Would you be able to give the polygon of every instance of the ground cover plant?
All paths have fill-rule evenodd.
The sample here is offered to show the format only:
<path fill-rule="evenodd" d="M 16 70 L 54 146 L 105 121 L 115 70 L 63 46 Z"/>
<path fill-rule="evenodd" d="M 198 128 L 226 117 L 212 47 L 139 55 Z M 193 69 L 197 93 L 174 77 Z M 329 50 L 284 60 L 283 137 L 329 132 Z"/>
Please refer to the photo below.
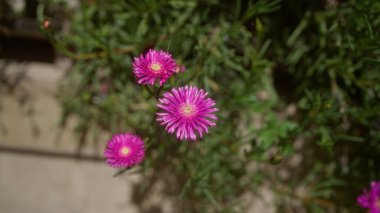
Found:
<path fill-rule="evenodd" d="M 369 204 L 362 199 L 379 196 L 362 196 L 357 204 L 356 199 L 371 182 L 380 179 L 380 114 L 380 73 L 380 45 L 379 41 L 380 13 L 380 1 L 373 0 L 282 1 L 278 0 L 198 1 L 153 0 L 135 1 L 122 0 L 106 1 L 83 1 L 78 5 L 69 7 L 64 1 L 43 1 L 38 11 L 42 29 L 49 37 L 58 52 L 72 59 L 73 64 L 63 80 L 58 96 L 62 104 L 62 127 L 73 117 L 77 118 L 78 148 L 89 145 L 104 131 L 114 134 L 133 134 L 145 143 L 145 159 L 132 164 L 144 177 L 144 181 L 135 187 L 135 203 L 142 203 L 150 197 L 156 183 L 164 184 L 163 196 L 172 201 L 173 208 L 185 212 L 246 212 L 253 198 L 260 197 L 260 189 L 267 188 L 275 195 L 272 205 L 280 212 L 366 212 L 358 206 L 377 210 L 376 202 Z M 187 118 L 196 115 L 194 105 L 183 105 L 170 106 L 172 94 L 179 91 L 187 96 L 203 91 L 214 103 L 207 112 L 211 123 L 199 133 L 188 128 L 172 128 L 171 119 L 178 119 L 179 114 L 167 114 L 180 108 L 180 115 Z M 146 56 L 151 51 L 160 51 L 173 57 L 159 65 L 145 58 L 147 65 L 136 59 Z M 131 150 L 121 149 L 121 154 L 128 155 Z M 149 211 L 142 206 L 141 211 Z"/>

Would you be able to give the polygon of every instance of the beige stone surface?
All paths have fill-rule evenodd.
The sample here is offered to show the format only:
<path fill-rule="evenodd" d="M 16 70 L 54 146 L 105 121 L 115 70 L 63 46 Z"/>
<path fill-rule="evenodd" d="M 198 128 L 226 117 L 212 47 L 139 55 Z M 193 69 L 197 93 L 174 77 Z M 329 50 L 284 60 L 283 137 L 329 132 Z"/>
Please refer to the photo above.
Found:
<path fill-rule="evenodd" d="M 130 203 L 131 197 L 130 192 L 131 190 L 131 183 L 138 177 L 122 177 L 112 178 L 114 171 L 101 163 L 87 162 L 89 161 L 82 162 L 74 160 L 50 159 L 43 157 L 27 156 L 23 155 L 0 153 L 0 212 L 13 213 L 21 213 L 25 212 L 32 213 L 108 213 L 128 212 L 133 213 L 137 212 L 137 208 Z"/>
<path fill-rule="evenodd" d="M 68 61 L 59 61 L 55 64 L 33 63 L 19 63 L 13 62 L 8 65 L 5 71 L 11 78 L 22 72 L 26 72 L 26 75 L 13 91 L 1 89 L 0 96 L 1 106 L 0 119 L 0 213 L 11 213 L 98 213 L 137 212 L 137 208 L 130 202 L 132 182 L 139 180 L 136 175 L 113 178 L 114 170 L 107 167 L 104 162 L 82 161 L 66 158 L 54 158 L 43 156 L 12 153 L 1 151 L 1 147 L 34 151 L 34 150 L 61 153 L 76 153 L 76 142 L 75 137 L 69 129 L 63 133 L 61 138 L 57 144 L 56 136 L 59 131 L 58 126 L 60 115 L 60 109 L 59 104 L 55 98 L 58 83 L 69 63 Z M 86 154 L 101 156 L 104 144 L 96 149 L 88 148 Z"/>
<path fill-rule="evenodd" d="M 55 97 L 56 96 L 58 83 L 69 65 L 69 61 L 61 60 L 55 64 L 37 63 L 12 63 L 8 65 L 5 71 L 11 78 L 21 72 L 26 72 L 26 75 L 20 83 L 11 91 L 7 90 L 0 92 L 2 110 L 0 112 L 0 125 L 2 131 L 0 131 L 0 146 L 5 145 L 15 147 L 39 149 L 53 151 L 74 152 L 76 148 L 77 141 L 75 137 L 72 133 L 72 125 L 61 134 L 61 129 L 58 128 L 61 110 L 58 102 Z M 96 149 L 92 146 L 84 150 L 87 154 L 100 155 L 105 143 L 101 143 Z M 104 136 L 104 141 L 109 136 Z"/>

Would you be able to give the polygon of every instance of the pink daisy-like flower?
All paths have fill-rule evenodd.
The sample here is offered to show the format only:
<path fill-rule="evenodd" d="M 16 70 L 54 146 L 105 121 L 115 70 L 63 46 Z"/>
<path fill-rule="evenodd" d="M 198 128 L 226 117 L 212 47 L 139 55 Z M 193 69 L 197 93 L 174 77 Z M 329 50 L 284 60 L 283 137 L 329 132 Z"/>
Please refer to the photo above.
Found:
<path fill-rule="evenodd" d="M 172 57 L 171 54 L 162 50 L 158 51 L 150 49 L 144 56 L 143 54 L 136 58 L 134 58 L 133 67 L 133 71 L 137 79 L 139 84 L 147 85 L 148 84 L 153 85 L 157 79 L 161 87 L 166 82 L 169 77 L 175 73 L 177 65 L 175 61 Z"/>
<path fill-rule="evenodd" d="M 196 130 L 201 138 L 204 132 L 208 133 L 208 128 L 216 125 L 214 121 L 218 119 L 214 114 L 218 109 L 214 107 L 215 105 L 215 101 L 207 97 L 207 92 L 194 86 L 186 86 L 184 87 L 174 88 L 169 92 L 164 93 L 163 98 L 159 100 L 159 104 L 156 105 L 163 110 L 165 111 L 157 113 L 157 121 L 159 121 L 161 125 L 166 125 L 166 130 L 170 133 L 176 132 L 176 137 L 181 140 L 188 140 L 186 139 L 197 140 L 197 137 L 195 133 Z"/>
<path fill-rule="evenodd" d="M 369 213 L 380 213 L 380 181 L 377 182 L 373 182 L 372 181 L 370 190 L 364 189 L 363 193 L 357 198 L 357 201 L 358 203 L 361 207 L 369 209 Z"/>
<path fill-rule="evenodd" d="M 135 165 L 139 164 L 143 161 L 145 153 L 143 140 L 139 137 L 133 134 L 129 133 L 119 134 L 114 135 L 108 143 L 105 152 L 104 150 L 104 155 L 106 159 L 106 163 L 111 167 L 117 168 L 120 167 L 131 167 Z"/>

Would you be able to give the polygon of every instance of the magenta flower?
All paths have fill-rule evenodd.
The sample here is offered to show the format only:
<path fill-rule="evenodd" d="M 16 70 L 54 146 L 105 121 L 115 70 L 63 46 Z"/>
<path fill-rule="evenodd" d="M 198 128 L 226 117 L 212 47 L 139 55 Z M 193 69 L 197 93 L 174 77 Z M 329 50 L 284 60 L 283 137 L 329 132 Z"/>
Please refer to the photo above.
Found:
<path fill-rule="evenodd" d="M 117 168 L 118 167 L 131 167 L 142 162 L 144 158 L 145 153 L 143 140 L 139 137 L 133 134 L 129 133 L 119 134 L 114 135 L 108 143 L 105 152 L 104 150 L 104 155 L 106 159 L 106 163 L 111 167 Z"/>
<path fill-rule="evenodd" d="M 201 138 L 204 132 L 208 133 L 208 128 L 217 124 L 212 120 L 217 120 L 217 118 L 213 113 L 217 111 L 218 109 L 214 107 L 215 101 L 207 97 L 207 92 L 194 86 L 186 86 L 184 87 L 174 88 L 169 92 L 164 93 L 163 98 L 159 100 L 158 107 L 165 111 L 157 113 L 157 121 L 159 121 L 161 125 L 166 125 L 166 130 L 170 133 L 176 132 L 176 137 L 181 140 L 188 140 L 186 139 L 196 140 L 197 138 L 195 132 L 196 130 Z"/>
<path fill-rule="evenodd" d="M 368 191 L 366 188 L 363 192 L 357 199 L 358 204 L 362 207 L 365 208 L 369 209 L 369 213 L 380 213 L 380 181 L 376 182 L 372 182 L 371 185 L 371 189 Z"/>
<path fill-rule="evenodd" d="M 158 51 L 150 49 L 144 56 L 143 54 L 136 58 L 134 58 L 133 67 L 133 71 L 137 79 L 139 84 L 147 85 L 148 84 L 153 85 L 157 79 L 161 87 L 166 82 L 169 77 L 175 73 L 177 65 L 175 61 L 172 57 L 171 54 L 162 50 Z"/>

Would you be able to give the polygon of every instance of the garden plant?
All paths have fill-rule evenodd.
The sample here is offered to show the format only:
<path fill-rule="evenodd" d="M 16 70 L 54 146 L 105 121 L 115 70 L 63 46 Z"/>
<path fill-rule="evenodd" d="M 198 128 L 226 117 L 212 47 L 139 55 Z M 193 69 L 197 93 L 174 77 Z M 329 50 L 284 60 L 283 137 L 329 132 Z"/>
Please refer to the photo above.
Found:
<path fill-rule="evenodd" d="M 88 0 L 71 7 L 60 0 L 48 0 L 41 3 L 38 10 L 41 27 L 59 53 L 72 60 L 72 65 L 62 81 L 57 95 L 62 105 L 62 128 L 73 117 L 77 122 L 78 148 L 89 145 L 98 138 L 101 132 L 108 132 L 114 135 L 109 141 L 99 141 L 107 147 L 105 153 L 108 165 L 119 168 L 115 174 L 131 175 L 133 171 L 141 174 L 143 180 L 136 185 L 133 196 L 135 203 L 142 204 L 152 196 L 156 184 L 163 184 L 162 196 L 171 201 L 174 212 L 247 212 L 252 202 L 261 198 L 263 189 L 271 191 L 273 199 L 268 205 L 280 212 L 380 212 L 380 160 L 380 0 L 312 0 L 308 1 L 286 0 L 229 1 L 225 0 L 111 0 Z M 148 211 L 143 204 L 140 211 Z"/>

